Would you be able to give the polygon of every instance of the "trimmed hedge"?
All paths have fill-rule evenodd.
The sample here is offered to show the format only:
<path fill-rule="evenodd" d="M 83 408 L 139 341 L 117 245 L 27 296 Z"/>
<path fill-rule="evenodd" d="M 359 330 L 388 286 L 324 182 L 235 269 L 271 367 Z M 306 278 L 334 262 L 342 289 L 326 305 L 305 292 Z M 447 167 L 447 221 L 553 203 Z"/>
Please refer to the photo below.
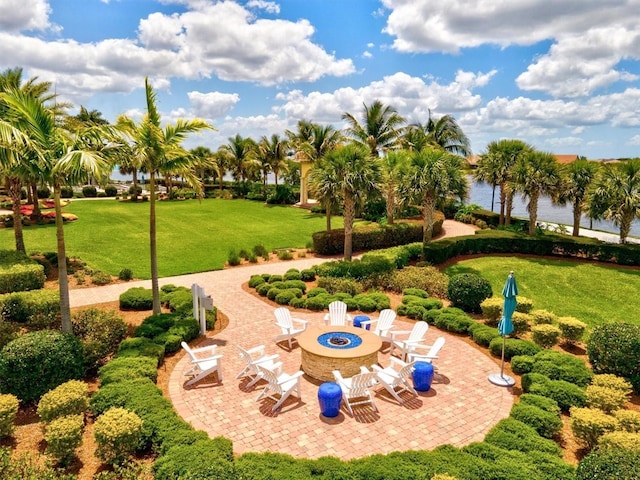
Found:
<path fill-rule="evenodd" d="M 133 287 L 121 294 L 119 298 L 119 305 L 121 310 L 134 310 L 138 311 L 151 310 L 153 307 L 152 289 L 146 289 L 143 287 Z"/>
<path fill-rule="evenodd" d="M 633 386 L 636 392 L 640 392 L 640 326 L 617 322 L 609 324 L 604 324 L 594 328 L 587 343 L 587 353 L 594 372 L 598 374 L 608 373 L 627 378 Z"/>
<path fill-rule="evenodd" d="M 0 295 L 0 314 L 3 320 L 9 322 L 26 323 L 35 327 L 42 328 L 57 328 L 60 324 L 59 316 L 60 314 L 60 299 L 58 290 L 43 289 L 12 293 Z"/>
<path fill-rule="evenodd" d="M 536 451 L 553 455 L 560 457 L 562 453 L 561 447 L 553 441 L 541 437 L 534 428 L 520 421 L 513 418 L 506 418 L 497 423 L 487 434 L 485 438 L 485 442 L 510 450 L 517 450 L 526 453 Z"/>
<path fill-rule="evenodd" d="M 531 342 L 524 340 L 506 338 L 504 342 L 504 357 L 507 361 L 517 355 L 534 355 L 540 351 L 540 347 Z M 489 347 L 490 352 L 493 356 L 500 357 L 502 353 L 503 343 L 502 337 L 497 337 L 490 342 Z"/>
<path fill-rule="evenodd" d="M 640 469 L 640 451 L 632 451 L 620 449 L 606 449 L 593 451 L 583 458 L 578 465 L 576 472 L 576 480 L 637 480 Z"/>
<path fill-rule="evenodd" d="M 40 400 L 38 404 L 37 412 L 43 422 L 50 422 L 57 418 L 70 415 L 84 415 L 88 409 L 89 405 L 89 401 L 88 386 L 85 382 L 77 380 L 70 380 L 45 393 Z"/>
<path fill-rule="evenodd" d="M 0 250 L 0 294 L 40 289 L 44 288 L 45 278 L 44 266 L 33 260 L 23 253 L 13 250 Z"/>
<path fill-rule="evenodd" d="M 539 435 L 546 438 L 551 438 L 562 429 L 562 421 L 558 413 L 552 413 L 534 405 L 520 402 L 513 405 L 510 414 L 511 417 L 535 428 Z"/>
<path fill-rule="evenodd" d="M 124 381 L 146 378 L 155 383 L 157 379 L 157 361 L 150 357 L 117 357 L 99 369 L 99 375 L 101 386 Z"/>

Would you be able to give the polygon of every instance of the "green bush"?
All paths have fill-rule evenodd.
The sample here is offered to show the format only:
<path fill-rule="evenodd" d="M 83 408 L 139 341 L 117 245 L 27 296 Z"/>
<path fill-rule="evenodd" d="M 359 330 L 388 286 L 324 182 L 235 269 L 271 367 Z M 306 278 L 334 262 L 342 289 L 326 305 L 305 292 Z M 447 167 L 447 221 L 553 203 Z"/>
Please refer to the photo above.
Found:
<path fill-rule="evenodd" d="M 303 297 L 299 298 L 295 297 L 294 296 L 289 303 L 290 306 L 294 308 L 304 309 L 306 304 L 306 299 Z"/>
<path fill-rule="evenodd" d="M 618 422 L 620 430 L 632 433 L 640 433 L 640 412 L 632 410 L 621 409 L 612 413 Z"/>
<path fill-rule="evenodd" d="M 305 303 L 305 307 L 310 310 L 315 311 L 320 311 L 326 309 L 329 302 L 330 304 L 331 297 L 326 294 L 321 294 L 316 296 L 310 297 L 308 295 Z"/>
<path fill-rule="evenodd" d="M 287 250 L 279 250 L 277 253 L 278 259 L 283 260 L 291 260 L 293 259 L 293 255 L 291 251 Z"/>
<path fill-rule="evenodd" d="M 15 250 L 0 250 L 0 294 L 32 290 L 43 289 L 46 281 L 44 267 L 23 253 Z"/>
<path fill-rule="evenodd" d="M 520 403 L 528 405 L 533 405 L 544 410 L 556 415 L 560 415 L 561 411 L 556 401 L 550 398 L 538 395 L 532 394 L 522 394 L 519 399 Z"/>
<path fill-rule="evenodd" d="M 233 249 L 229 251 L 227 258 L 228 265 L 232 266 L 236 266 L 241 264 L 241 258 L 238 252 L 234 249 Z"/>
<path fill-rule="evenodd" d="M 151 289 L 146 289 L 143 287 L 133 287 L 121 294 L 119 298 L 119 307 L 123 310 L 133 310 L 138 311 L 151 310 L 153 307 L 153 298 Z"/>
<path fill-rule="evenodd" d="M 261 257 L 266 260 L 270 259 L 269 258 L 269 253 L 267 249 L 262 245 L 255 245 L 252 250 L 255 255 Z"/>
<path fill-rule="evenodd" d="M 557 320 L 558 327 L 561 332 L 561 337 L 564 342 L 568 344 L 573 344 L 583 339 L 587 327 L 586 323 L 580 321 L 573 317 L 564 316 L 566 317 L 559 317 Z"/>
<path fill-rule="evenodd" d="M 124 281 L 129 281 L 133 279 L 133 273 L 131 269 L 127 268 L 122 268 L 124 269 L 121 269 L 118 275 L 118 279 Z"/>
<path fill-rule="evenodd" d="M 75 450 L 82 442 L 82 438 L 84 430 L 84 415 L 67 415 L 55 419 L 45 426 L 45 431 L 44 438 L 47 443 L 46 452 L 52 456 L 60 465 L 68 465 L 75 456 Z"/>
<path fill-rule="evenodd" d="M 524 340 L 506 338 L 504 344 L 504 357 L 506 361 L 517 355 L 534 355 L 540 351 L 540 347 L 531 342 Z M 489 345 L 490 352 L 493 356 L 500 357 L 502 353 L 503 343 L 502 337 L 498 337 L 493 339 Z"/>
<path fill-rule="evenodd" d="M 59 417 L 74 415 L 84 415 L 88 409 L 89 405 L 88 385 L 82 381 L 76 380 L 71 380 L 60 385 L 44 394 L 38 403 L 37 412 L 43 422 L 50 422 Z"/>
<path fill-rule="evenodd" d="M 517 312 L 528 314 L 532 311 L 533 307 L 533 301 L 530 299 L 522 296 L 518 296 L 517 298 L 517 302 L 516 311 Z"/>
<path fill-rule="evenodd" d="M 300 277 L 301 280 L 306 282 L 315 281 L 316 275 L 316 274 L 315 270 L 311 269 L 305 269 L 300 272 L 301 278 Z"/>
<path fill-rule="evenodd" d="M 5 437 L 10 436 L 13 432 L 14 424 L 19 408 L 19 400 L 15 395 L 9 394 L 0 394 L 0 441 Z"/>
<path fill-rule="evenodd" d="M 157 361 L 149 357 L 117 357 L 99 369 L 99 375 L 101 387 L 112 383 L 141 378 L 146 378 L 155 383 L 157 379 Z"/>
<path fill-rule="evenodd" d="M 631 382 L 636 392 L 640 392 L 640 326 L 618 322 L 609 324 L 604 324 L 594 328 L 587 343 L 587 351 L 594 373 L 609 373 L 626 378 Z"/>
<path fill-rule="evenodd" d="M 522 376 L 522 387 L 524 392 L 535 394 L 551 398 L 557 402 L 562 411 L 567 412 L 572 406 L 583 407 L 586 405 L 586 394 L 582 388 L 574 384 L 561 380 L 551 380 L 544 375 L 537 373 L 529 373 Z"/>
<path fill-rule="evenodd" d="M 479 345 L 484 347 L 488 347 L 493 339 L 500 337 L 499 331 L 495 328 L 480 324 L 471 331 L 471 336 L 474 342 Z"/>
<path fill-rule="evenodd" d="M 408 266 L 392 272 L 388 281 L 388 289 L 400 293 L 405 289 L 410 288 L 416 288 L 428 292 L 430 297 L 445 298 L 447 295 L 447 290 L 449 282 L 449 277 L 434 267 L 426 267 Z"/>
<path fill-rule="evenodd" d="M 292 289 L 283 290 L 271 289 L 279 291 L 274 298 L 275 302 L 280 305 L 289 305 L 293 298 L 300 298 L 302 295 L 298 296 Z"/>
<path fill-rule="evenodd" d="M 84 197 L 90 197 L 94 198 L 97 197 L 97 190 L 95 186 L 87 185 L 82 188 L 82 193 Z"/>
<path fill-rule="evenodd" d="M 512 335 L 520 335 L 530 330 L 531 316 L 528 314 L 520 312 L 515 312 L 512 316 L 512 321 L 514 328 Z"/>
<path fill-rule="evenodd" d="M 106 196 L 110 197 L 114 197 L 118 194 L 118 190 L 116 186 L 112 185 L 107 185 L 104 190 L 105 190 L 105 192 Z"/>
<path fill-rule="evenodd" d="M 637 480 L 640 469 L 640 452 L 621 449 L 598 449 L 591 452 L 579 462 L 576 472 L 576 480 Z"/>
<path fill-rule="evenodd" d="M 229 479 L 236 478 L 231 441 L 222 437 L 217 437 L 213 439 L 202 439 L 187 445 L 177 445 L 167 451 L 165 455 L 160 456 L 156 461 L 153 467 L 155 480 L 190 479 Z"/>
<path fill-rule="evenodd" d="M 162 362 L 164 355 L 164 346 L 156 344 L 150 339 L 142 337 L 137 337 L 135 338 L 127 338 L 120 343 L 116 357 L 149 357 L 155 359 L 158 365 Z"/>
<path fill-rule="evenodd" d="M 177 287 L 176 289 L 168 293 L 164 297 L 165 306 L 170 309 L 171 312 L 186 314 L 192 314 L 193 304 L 193 299 L 191 291 L 185 287 Z"/>
<path fill-rule="evenodd" d="M 636 433 L 622 432 L 618 431 L 616 432 L 606 433 L 599 438 L 598 447 L 602 449 L 616 449 L 635 450 L 640 452 L 640 434 Z"/>
<path fill-rule="evenodd" d="M 299 289 L 304 294 L 306 291 L 307 286 L 306 283 L 300 280 L 295 280 L 291 279 L 293 280 L 285 280 L 284 283 L 284 288 L 287 289 L 294 289 L 292 288 Z"/>
<path fill-rule="evenodd" d="M 0 351 L 7 344 L 12 341 L 18 337 L 20 332 L 20 328 L 17 324 L 4 321 L 0 321 Z"/>
<path fill-rule="evenodd" d="M 316 287 L 311 289 L 310 289 L 308 293 L 307 292 L 307 297 L 310 298 L 320 295 L 328 295 L 328 291 L 324 288 Z"/>
<path fill-rule="evenodd" d="M 471 326 L 475 325 L 475 321 L 465 314 L 459 314 L 448 312 L 443 312 L 436 317 L 434 323 L 438 328 L 456 333 L 466 333 Z"/>
<path fill-rule="evenodd" d="M 559 457 L 561 454 L 561 448 L 553 441 L 540 437 L 534 428 L 519 421 L 513 418 L 507 418 L 498 422 L 487 434 L 485 438 L 485 442 L 509 450 L 515 450 L 527 453 L 536 451 L 551 454 Z"/>
<path fill-rule="evenodd" d="M 599 438 L 606 433 L 615 431 L 618 427 L 618 422 L 614 417 L 603 412 L 597 409 L 576 407 L 570 408 L 570 425 L 575 438 L 583 445 L 588 448 L 593 448 L 597 443 Z"/>
<path fill-rule="evenodd" d="M 535 360 L 533 356 L 525 355 L 517 355 L 513 357 L 512 356 L 510 365 L 513 372 L 519 375 L 522 375 L 531 372 L 535 363 Z"/>
<path fill-rule="evenodd" d="M 425 299 L 429 297 L 429 295 L 427 291 L 419 288 L 406 288 L 401 291 L 403 292 L 402 293 L 403 297 L 410 296 L 417 297 Z M 403 303 L 405 303 L 404 300 Z"/>
<path fill-rule="evenodd" d="M 590 385 L 586 387 L 587 405 L 593 408 L 597 408 L 607 413 L 612 413 L 612 412 L 622 408 L 625 403 L 629 400 L 629 395 L 625 392 L 618 389 L 595 385 Z"/>
<path fill-rule="evenodd" d="M 557 317 L 554 313 L 541 309 L 532 310 L 529 314 L 531 315 L 532 319 L 534 325 L 541 325 L 543 324 L 548 325 L 552 325 L 557 323 Z"/>
<path fill-rule="evenodd" d="M 480 303 L 493 294 L 489 281 L 478 275 L 474 274 L 458 274 L 452 276 L 449 281 L 447 292 L 447 297 L 451 300 L 454 307 L 458 307 L 468 312 L 481 313 Z"/>
<path fill-rule="evenodd" d="M 267 298 L 270 300 L 275 301 L 276 296 L 278 296 L 283 290 L 279 288 L 275 287 L 272 286 L 267 293 Z"/>
<path fill-rule="evenodd" d="M 629 395 L 632 391 L 632 387 L 630 383 L 625 379 L 616 375 L 610 374 L 599 374 L 593 376 L 591 380 L 592 385 L 611 388 L 619 390 Z"/>
<path fill-rule="evenodd" d="M 97 448 L 95 453 L 98 458 L 109 464 L 121 464 L 133 454 L 137 447 L 140 441 L 142 430 L 142 421 L 138 415 L 124 408 L 113 407 L 99 416 L 94 425 L 94 436 L 97 444 Z"/>
<path fill-rule="evenodd" d="M 0 354 L 0 391 L 16 395 L 23 402 L 31 402 L 39 400 L 44 393 L 69 380 L 81 378 L 84 372 L 84 363 L 81 343 L 75 336 L 58 331 L 44 330 L 24 334 L 6 345 Z"/>
<path fill-rule="evenodd" d="M 297 269 L 293 268 L 286 271 L 283 277 L 285 281 L 290 280 L 301 280 L 301 272 Z"/>
<path fill-rule="evenodd" d="M 337 292 L 347 293 L 354 296 L 363 292 L 363 287 L 358 281 L 348 278 L 343 278 L 323 277 L 319 276 L 317 279 L 317 286 L 326 289 L 330 294 L 339 293 Z"/>
<path fill-rule="evenodd" d="M 94 271 L 91 275 L 91 279 L 93 284 L 101 286 L 104 285 L 110 284 L 112 281 L 111 275 L 105 272 L 99 271 Z"/>
<path fill-rule="evenodd" d="M 167 333 L 179 336 L 184 342 L 189 342 L 199 336 L 200 328 L 198 322 L 192 317 L 187 317 L 176 320 L 174 324 L 167 332 Z"/>
<path fill-rule="evenodd" d="M 532 336 L 532 340 L 538 345 L 543 348 L 550 348 L 557 344 L 560 336 L 561 332 L 559 328 L 553 325 L 547 324 L 539 324 L 535 325 L 531 328 Z"/>
<path fill-rule="evenodd" d="M 0 314 L 3 320 L 9 322 L 27 323 L 31 326 L 38 328 L 54 328 L 60 325 L 59 317 L 60 313 L 60 299 L 58 290 L 41 289 L 0 295 Z"/>
<path fill-rule="evenodd" d="M 270 274 L 267 281 L 271 284 L 275 283 L 276 282 L 280 282 L 284 281 L 284 276 L 279 274 Z"/>
<path fill-rule="evenodd" d="M 487 321 L 487 323 L 491 325 L 496 326 L 502 314 L 504 299 L 499 297 L 491 297 L 486 299 L 481 302 L 480 306 L 483 316 Z"/>
<path fill-rule="evenodd" d="M 263 284 L 266 283 L 266 282 L 262 276 L 258 275 L 253 275 L 249 280 L 248 285 L 250 288 L 254 288 L 254 289 Z"/>
<path fill-rule="evenodd" d="M 533 357 L 535 361 L 531 371 L 545 375 L 553 380 L 564 380 L 582 387 L 588 385 L 594 375 L 583 360 L 570 354 L 551 350 L 542 350 Z"/>
<path fill-rule="evenodd" d="M 120 342 L 125 338 L 127 331 L 127 325 L 123 317 L 116 312 L 92 308 L 88 308 L 72 313 L 72 330 L 74 335 L 79 338 L 82 344 L 86 371 L 92 371 L 100 366 L 110 356 L 116 351 Z"/>
<path fill-rule="evenodd" d="M 546 438 L 551 438 L 562 429 L 562 421 L 558 413 L 552 413 L 533 405 L 520 402 L 513 405 L 510 414 L 511 417 L 535 428 L 539 435 Z"/>

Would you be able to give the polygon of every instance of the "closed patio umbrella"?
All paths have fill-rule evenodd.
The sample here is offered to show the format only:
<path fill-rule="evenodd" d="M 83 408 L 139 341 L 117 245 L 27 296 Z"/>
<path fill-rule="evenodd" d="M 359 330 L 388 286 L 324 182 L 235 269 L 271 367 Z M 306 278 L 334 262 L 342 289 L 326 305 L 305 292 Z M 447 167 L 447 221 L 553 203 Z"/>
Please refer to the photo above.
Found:
<path fill-rule="evenodd" d="M 499 322 L 498 327 L 499 333 L 503 338 L 501 364 L 501 370 L 499 374 L 492 374 L 488 376 L 490 382 L 500 386 L 514 386 L 515 380 L 511 377 L 504 374 L 504 358 L 505 342 L 506 336 L 510 334 L 514 329 L 512 321 L 512 316 L 515 311 L 517 304 L 516 296 L 518 292 L 513 270 L 511 271 L 506 281 L 502 292 L 504 300 L 502 316 Z"/>

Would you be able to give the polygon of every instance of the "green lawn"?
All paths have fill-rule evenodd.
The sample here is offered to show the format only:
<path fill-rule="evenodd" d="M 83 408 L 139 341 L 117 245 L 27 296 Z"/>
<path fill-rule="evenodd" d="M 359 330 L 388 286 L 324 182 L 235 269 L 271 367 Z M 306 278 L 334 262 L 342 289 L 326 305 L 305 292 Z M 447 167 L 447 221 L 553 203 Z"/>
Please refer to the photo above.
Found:
<path fill-rule="evenodd" d="M 626 322 L 640 325 L 640 296 L 640 271 L 627 268 L 618 268 L 608 265 L 536 258 L 525 258 L 490 256 L 460 262 L 447 268 L 445 272 L 451 275 L 459 273 L 477 273 L 490 281 L 495 296 L 500 296 L 509 271 L 514 270 L 519 294 L 533 300 L 534 308 L 547 310 L 561 316 L 574 316 L 592 327 L 608 322 Z"/>
<path fill-rule="evenodd" d="M 201 202 L 195 201 L 157 202 L 157 230 L 159 275 L 163 277 L 224 268 L 230 248 L 251 250 L 255 245 L 263 244 L 269 251 L 276 248 L 304 248 L 311 240 L 312 233 L 324 229 L 326 224 L 324 215 L 310 214 L 307 210 L 284 206 L 278 206 L 243 200 L 206 199 Z M 149 239 L 149 203 L 133 203 L 110 200 L 74 200 L 64 211 L 76 214 L 79 220 L 64 225 L 67 255 L 81 258 L 93 268 L 115 275 L 123 268 L 130 268 L 136 278 L 150 278 Z M 25 227 L 25 243 L 28 252 L 56 251 L 55 225 Z M 0 229 L 0 249 L 15 249 L 13 229 Z M 331 227 L 342 228 L 342 217 L 333 217 Z"/>

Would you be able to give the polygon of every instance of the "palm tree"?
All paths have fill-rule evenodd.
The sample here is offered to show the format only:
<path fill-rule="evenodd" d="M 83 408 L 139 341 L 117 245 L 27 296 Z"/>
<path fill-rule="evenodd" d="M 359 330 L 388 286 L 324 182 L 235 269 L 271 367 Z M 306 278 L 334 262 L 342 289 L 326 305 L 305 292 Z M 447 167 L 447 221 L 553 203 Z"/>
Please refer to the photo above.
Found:
<path fill-rule="evenodd" d="M 351 113 L 344 113 L 341 118 L 347 121 L 348 126 L 345 131 L 347 136 L 351 138 L 357 143 L 365 146 L 370 150 L 370 155 L 377 158 L 383 153 L 397 145 L 401 133 L 400 126 L 406 121 L 393 107 L 383 105 L 379 100 L 375 100 L 371 106 L 364 104 L 363 121 L 362 125 Z"/>
<path fill-rule="evenodd" d="M 468 185 L 461 169 L 461 157 L 449 153 L 439 148 L 426 148 L 420 151 L 411 152 L 409 168 L 405 186 L 409 197 L 420 203 L 422 207 L 424 224 L 423 231 L 423 243 L 426 245 L 431 241 L 436 208 L 438 204 L 453 196 L 457 197 L 462 200 L 467 196 Z"/>
<path fill-rule="evenodd" d="M 559 203 L 564 204 L 570 201 L 573 205 L 573 227 L 572 236 L 579 236 L 580 223 L 583 212 L 586 206 L 586 198 L 587 192 L 595 178 L 599 168 L 598 163 L 588 161 L 583 157 L 579 157 L 577 160 L 566 165 L 562 169 L 564 179 L 563 183 L 563 187 L 559 197 Z"/>
<path fill-rule="evenodd" d="M 416 123 L 409 126 L 403 137 L 403 142 L 409 149 L 418 151 L 428 146 L 438 146 L 450 153 L 457 154 L 465 157 L 471 154 L 470 143 L 468 138 L 453 116 L 448 114 L 436 119 L 431 115 L 431 110 L 429 110 L 429 116 L 426 124 Z"/>
<path fill-rule="evenodd" d="M 190 185 L 200 191 L 201 187 L 193 168 L 197 160 L 185 150 L 181 145 L 189 133 L 214 128 L 201 119 L 186 120 L 178 119 L 174 125 L 169 124 L 161 128 L 161 118 L 156 106 L 156 94 L 146 77 L 145 79 L 146 106 L 147 112 L 140 123 L 136 123 L 126 117 L 122 117 L 117 121 L 126 127 L 125 131 L 132 135 L 131 139 L 139 155 L 140 165 L 145 168 L 149 175 L 150 205 L 150 253 L 153 305 L 153 314 L 161 313 L 159 290 L 157 257 L 156 221 L 156 178 L 163 172 L 181 175 Z"/>
<path fill-rule="evenodd" d="M 500 184 L 501 178 L 501 173 L 503 166 L 501 159 L 501 157 L 494 152 L 488 153 L 482 154 L 473 173 L 474 179 L 480 184 L 487 183 L 492 186 L 491 207 L 491 211 L 494 212 L 495 189 Z"/>
<path fill-rule="evenodd" d="M 224 186 L 224 177 L 227 171 L 228 167 L 227 155 L 223 149 L 219 148 L 214 154 L 212 160 L 212 167 L 215 171 L 219 181 L 219 189 L 222 193 Z"/>
<path fill-rule="evenodd" d="M 228 137 L 228 143 L 222 146 L 221 150 L 225 152 L 228 164 L 236 180 L 243 191 L 246 191 L 246 181 L 250 174 L 250 172 L 255 164 L 256 150 L 256 143 L 250 138 L 245 138 L 236 133 L 236 137 Z"/>
<path fill-rule="evenodd" d="M 286 158 L 287 150 L 287 142 L 277 134 L 272 134 L 270 138 L 263 136 L 258 145 L 258 157 L 265 159 L 271 170 L 274 174 L 276 188 L 278 184 L 278 176 L 281 170 L 287 168 Z"/>
<path fill-rule="evenodd" d="M 538 204 L 539 198 L 544 195 L 555 197 L 559 193 L 561 185 L 561 174 L 559 165 L 554 155 L 550 153 L 535 151 L 530 151 L 528 154 L 520 156 L 513 168 L 513 181 L 516 189 L 522 193 L 523 198 L 530 198 L 526 208 L 529 213 L 529 236 L 535 235 L 537 218 Z"/>
<path fill-rule="evenodd" d="M 326 221 L 326 230 L 331 231 L 331 219 L 333 211 L 342 201 L 340 186 L 341 179 L 337 170 L 330 161 L 324 157 L 315 162 L 309 173 L 309 186 L 311 194 L 318 200 L 325 209 Z"/>
<path fill-rule="evenodd" d="M 640 159 L 636 158 L 631 160 L 612 165 L 605 165 L 596 177 L 593 184 L 593 188 L 588 195 L 587 201 L 590 216 L 595 219 L 606 219 L 611 221 L 620 228 L 620 243 L 626 244 L 632 221 L 640 217 Z"/>
<path fill-rule="evenodd" d="M 352 260 L 352 237 L 356 208 L 372 195 L 378 191 L 380 182 L 380 165 L 377 159 L 372 160 L 368 150 L 358 144 L 349 144 L 329 152 L 322 161 L 314 166 L 312 177 L 312 185 L 322 185 L 322 180 L 335 182 L 330 185 L 324 185 L 327 190 L 340 191 L 344 209 L 344 260 Z M 325 169 L 327 172 L 318 172 Z"/>
<path fill-rule="evenodd" d="M 381 192 L 386 204 L 386 209 L 387 223 L 390 225 L 394 224 L 395 215 L 401 195 L 398 195 L 398 191 L 409 164 L 409 153 L 405 150 L 388 152 L 381 160 L 381 170 L 382 174 L 381 183 Z"/>

